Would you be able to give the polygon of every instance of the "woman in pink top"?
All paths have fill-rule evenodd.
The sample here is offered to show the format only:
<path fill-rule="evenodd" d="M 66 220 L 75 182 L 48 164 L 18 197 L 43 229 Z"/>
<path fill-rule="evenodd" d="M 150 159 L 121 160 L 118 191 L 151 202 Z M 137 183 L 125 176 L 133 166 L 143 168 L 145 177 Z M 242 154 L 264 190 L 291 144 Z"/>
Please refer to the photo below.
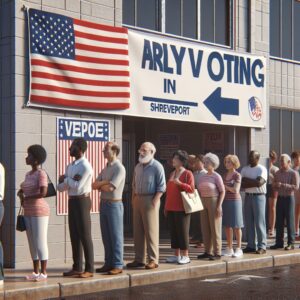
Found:
<path fill-rule="evenodd" d="M 26 173 L 25 180 L 21 184 L 21 189 L 17 192 L 24 210 L 24 212 L 27 236 L 34 269 L 32 274 L 26 277 L 27 280 L 40 281 L 47 279 L 46 267 L 47 265 L 48 255 L 47 234 L 50 211 L 48 203 L 44 199 L 47 193 L 48 185 L 48 180 L 46 172 L 39 167 L 46 159 L 47 154 L 44 148 L 39 145 L 32 145 L 27 150 L 26 164 L 31 166 L 32 170 Z M 39 270 L 40 261 L 41 263 L 41 273 Z"/>
<path fill-rule="evenodd" d="M 221 234 L 222 212 L 222 204 L 225 194 L 225 190 L 222 178 L 215 170 L 219 165 L 219 159 L 214 153 L 207 153 L 204 157 L 204 166 L 208 173 L 200 177 L 198 187 L 204 208 L 201 212 L 201 224 L 205 253 L 198 256 L 198 259 L 208 258 L 210 260 L 221 259 L 221 253 L 222 243 Z"/>

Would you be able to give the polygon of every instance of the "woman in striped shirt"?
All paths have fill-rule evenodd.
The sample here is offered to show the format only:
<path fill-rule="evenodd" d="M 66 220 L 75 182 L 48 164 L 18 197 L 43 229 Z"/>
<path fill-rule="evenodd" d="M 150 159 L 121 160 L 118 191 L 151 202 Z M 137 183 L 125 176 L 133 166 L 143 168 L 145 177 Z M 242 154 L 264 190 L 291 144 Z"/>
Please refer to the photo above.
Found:
<path fill-rule="evenodd" d="M 26 173 L 24 182 L 21 183 L 21 189 L 17 192 L 24 210 L 25 221 L 26 227 L 26 231 L 32 259 L 34 271 L 31 275 L 26 276 L 26 280 L 39 281 L 47 280 L 46 266 L 47 266 L 48 255 L 47 234 L 50 211 L 48 203 L 44 199 L 47 193 L 48 185 L 48 180 L 46 172 L 39 167 L 46 159 L 47 154 L 44 148 L 39 145 L 31 145 L 27 150 L 26 164 L 31 166 L 32 170 Z M 41 263 L 41 273 L 39 270 L 40 261 Z"/>
<path fill-rule="evenodd" d="M 223 179 L 226 192 L 222 207 L 223 209 L 223 226 L 225 226 L 226 237 L 227 241 L 227 247 L 223 254 L 225 256 L 240 257 L 244 254 L 241 248 L 242 234 L 243 220 L 242 205 L 242 201 L 240 193 L 241 181 L 241 175 L 236 171 L 240 166 L 239 158 L 235 155 L 227 155 L 224 160 L 224 164 L 228 172 L 224 175 Z M 237 248 L 233 252 L 233 229 L 237 240 Z"/>

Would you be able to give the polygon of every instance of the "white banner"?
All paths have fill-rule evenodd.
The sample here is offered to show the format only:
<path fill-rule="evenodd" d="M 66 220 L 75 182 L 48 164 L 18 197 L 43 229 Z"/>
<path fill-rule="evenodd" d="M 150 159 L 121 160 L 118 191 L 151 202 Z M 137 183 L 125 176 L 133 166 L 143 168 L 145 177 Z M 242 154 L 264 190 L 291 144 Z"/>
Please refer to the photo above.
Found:
<path fill-rule="evenodd" d="M 130 108 L 116 113 L 126 115 L 216 124 L 220 124 L 255 127 L 266 127 L 266 61 L 264 57 L 243 54 L 214 47 L 163 36 L 141 32 L 129 29 L 129 49 L 131 96 Z"/>

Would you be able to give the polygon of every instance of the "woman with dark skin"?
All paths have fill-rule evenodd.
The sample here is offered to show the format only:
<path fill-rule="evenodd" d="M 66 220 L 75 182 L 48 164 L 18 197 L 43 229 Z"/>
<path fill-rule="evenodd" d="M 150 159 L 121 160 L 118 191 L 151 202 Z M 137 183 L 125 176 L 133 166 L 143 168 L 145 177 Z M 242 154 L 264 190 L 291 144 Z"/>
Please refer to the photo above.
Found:
<path fill-rule="evenodd" d="M 47 234 L 50 211 L 48 203 L 44 199 L 47 193 L 48 185 L 48 180 L 46 172 L 39 167 L 46 159 L 46 151 L 41 145 L 32 145 L 27 150 L 26 164 L 31 166 L 31 170 L 26 174 L 24 182 L 21 183 L 21 187 L 17 194 L 21 201 L 21 205 L 24 209 L 24 214 L 26 227 L 26 231 L 33 263 L 33 274 L 26 276 L 26 280 L 41 281 L 47 279 L 47 273 L 46 271 L 48 256 Z M 41 273 L 39 269 L 41 263 Z"/>

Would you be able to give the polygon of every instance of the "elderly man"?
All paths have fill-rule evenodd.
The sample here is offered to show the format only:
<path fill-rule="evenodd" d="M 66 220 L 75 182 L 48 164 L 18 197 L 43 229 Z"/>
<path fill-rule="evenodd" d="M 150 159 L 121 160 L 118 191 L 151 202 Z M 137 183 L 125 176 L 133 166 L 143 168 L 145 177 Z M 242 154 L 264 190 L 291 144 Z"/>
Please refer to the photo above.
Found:
<path fill-rule="evenodd" d="M 153 158 L 156 151 L 155 146 L 149 142 L 144 142 L 139 149 L 139 162 L 135 167 L 132 187 L 133 209 L 134 242 L 135 246 L 135 260 L 127 265 L 128 268 L 144 267 L 147 269 L 153 269 L 158 267 L 159 253 L 159 217 L 160 199 L 166 188 L 165 175 L 163 167 L 158 161 Z M 148 262 L 145 267 L 146 260 L 145 253 L 145 245 L 147 248 Z"/>
<path fill-rule="evenodd" d="M 294 249 L 295 232 L 294 229 L 294 221 L 295 205 L 294 192 L 298 190 L 299 186 L 299 174 L 295 171 L 290 168 L 291 158 L 286 154 L 282 154 L 280 158 L 280 168 L 275 174 L 274 179 L 272 184 L 274 191 L 275 196 L 278 196 L 277 200 L 276 211 L 276 244 L 269 248 L 274 249 L 283 248 L 284 244 L 284 221 L 286 220 L 288 236 L 288 243 L 284 250 L 290 250 Z"/>
<path fill-rule="evenodd" d="M 106 167 L 101 172 L 96 181 L 93 183 L 92 188 L 101 191 L 100 212 L 100 223 L 102 236 L 105 252 L 105 262 L 104 266 L 96 270 L 97 273 L 103 273 L 108 272 L 109 275 L 116 275 L 123 272 L 123 243 L 124 239 L 123 230 L 123 217 L 124 211 L 122 199 L 122 195 L 125 183 L 126 172 L 124 167 L 120 161 L 117 158 L 120 152 L 119 146 L 113 142 L 108 142 L 105 146 L 103 151 L 104 153 L 104 157 L 108 160 Z"/>
<path fill-rule="evenodd" d="M 247 247 L 242 251 L 245 253 L 251 253 L 262 254 L 266 253 L 266 222 L 265 217 L 266 195 L 267 169 L 263 166 L 259 164 L 260 154 L 256 151 L 251 151 L 248 158 L 249 165 L 244 167 L 241 172 L 242 178 L 241 186 L 245 189 L 246 196 L 245 197 L 245 219 L 247 242 Z M 256 243 L 256 234 L 257 236 L 257 246 Z"/>

